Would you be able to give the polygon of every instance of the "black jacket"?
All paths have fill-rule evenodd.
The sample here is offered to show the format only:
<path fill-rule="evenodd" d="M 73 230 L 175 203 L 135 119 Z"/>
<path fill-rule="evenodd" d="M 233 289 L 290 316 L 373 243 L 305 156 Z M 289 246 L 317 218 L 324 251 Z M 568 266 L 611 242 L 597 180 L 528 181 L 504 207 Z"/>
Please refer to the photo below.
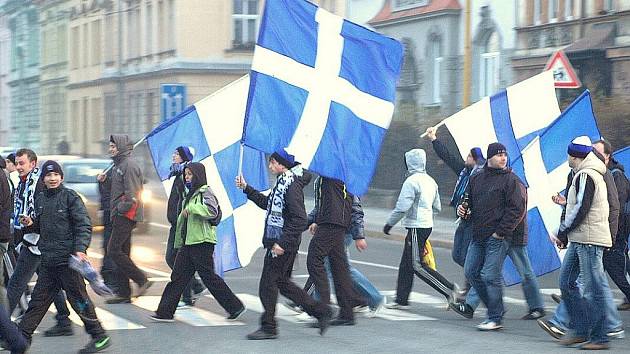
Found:
<path fill-rule="evenodd" d="M 490 236 L 494 233 L 516 245 L 527 245 L 527 224 L 526 220 L 527 206 L 527 192 L 525 187 L 514 173 L 509 169 L 496 169 L 486 166 L 478 173 L 473 175 L 467 188 L 470 198 L 470 208 L 475 240 L 482 240 Z"/>
<path fill-rule="evenodd" d="M 285 205 L 282 213 L 284 221 L 282 233 L 281 237 L 277 240 L 269 240 L 266 236 L 266 224 L 265 227 L 265 235 L 263 235 L 263 246 L 266 248 L 271 248 L 275 242 L 286 252 L 297 252 L 301 242 L 301 235 L 307 226 L 307 216 L 304 203 L 304 187 L 309 184 L 312 177 L 309 173 L 305 171 L 303 176 L 296 178 L 287 189 L 285 196 Z M 273 191 L 267 196 L 259 192 L 248 184 L 244 191 L 249 200 L 253 201 L 259 208 L 267 210 L 269 196 L 273 194 Z"/>
<path fill-rule="evenodd" d="M 444 161 L 447 165 L 455 174 L 459 175 L 463 169 L 467 168 L 464 162 L 460 156 L 454 156 L 450 153 L 445 145 L 440 141 L 436 139 L 432 143 L 433 148 L 436 153 L 440 159 Z"/>
<path fill-rule="evenodd" d="M 67 265 L 70 255 L 76 252 L 81 252 L 85 253 L 91 241 L 92 226 L 84 203 L 75 191 L 62 186 L 55 189 L 47 189 L 39 194 L 35 202 L 35 216 L 33 225 L 25 231 L 41 234 L 38 245 L 42 255 L 42 264 L 48 266 L 56 266 Z"/>
<path fill-rule="evenodd" d="M 6 175 L 3 171 L 0 171 L 0 242 L 4 243 L 9 242 L 12 240 L 10 225 L 13 212 L 13 202 L 11 189 L 9 185 L 8 179 Z"/>
<path fill-rule="evenodd" d="M 351 225 L 352 217 L 352 213 L 353 195 L 346 190 L 346 186 L 342 181 L 321 176 L 318 180 L 319 186 L 316 190 L 319 189 L 319 194 L 316 198 L 320 204 L 316 206 L 318 211 L 314 221 L 317 225 L 328 224 L 341 226 L 347 229 Z"/>
<path fill-rule="evenodd" d="M 183 178 L 183 173 L 182 171 L 171 174 L 174 178 L 172 187 L 169 196 L 167 206 L 167 219 L 171 225 L 176 225 L 178 217 L 181 211 L 182 207 L 182 203 L 184 196 L 185 192 L 185 188 Z"/>
<path fill-rule="evenodd" d="M 354 196 L 352 201 L 351 224 L 347 234 L 351 235 L 353 240 L 365 239 L 364 230 L 364 213 L 360 198 L 356 196 Z M 323 177 L 319 176 L 314 183 L 315 206 L 308 214 L 308 225 L 314 223 L 319 212 L 320 200 L 321 195 L 320 190 L 321 185 L 320 180 Z"/>
<path fill-rule="evenodd" d="M 614 247 L 620 249 L 625 250 L 627 246 L 627 239 L 630 232 L 630 210 L 625 210 L 628 202 L 630 202 L 630 182 L 625 175 L 625 171 L 624 166 L 612 158 L 611 158 L 608 165 L 608 168 L 612 173 L 617 191 L 620 207 L 618 221 L 618 231 Z"/>
<path fill-rule="evenodd" d="M 113 168 L 106 173 L 106 179 L 102 182 L 98 182 L 98 186 L 100 198 L 100 209 L 104 211 L 111 211 L 111 188 L 112 174 Z"/>

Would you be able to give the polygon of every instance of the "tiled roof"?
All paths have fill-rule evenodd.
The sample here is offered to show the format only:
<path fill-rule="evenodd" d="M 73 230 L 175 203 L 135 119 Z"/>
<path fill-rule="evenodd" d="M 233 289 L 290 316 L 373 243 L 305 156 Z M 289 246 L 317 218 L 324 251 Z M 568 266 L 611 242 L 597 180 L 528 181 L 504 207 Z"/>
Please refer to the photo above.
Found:
<path fill-rule="evenodd" d="M 396 11 L 393 11 L 392 0 L 386 0 L 382 9 L 373 19 L 368 22 L 371 25 L 377 25 L 384 22 L 427 14 L 444 10 L 458 10 L 462 8 L 457 0 L 429 0 L 429 4 L 425 6 L 420 6 L 408 9 Z"/>

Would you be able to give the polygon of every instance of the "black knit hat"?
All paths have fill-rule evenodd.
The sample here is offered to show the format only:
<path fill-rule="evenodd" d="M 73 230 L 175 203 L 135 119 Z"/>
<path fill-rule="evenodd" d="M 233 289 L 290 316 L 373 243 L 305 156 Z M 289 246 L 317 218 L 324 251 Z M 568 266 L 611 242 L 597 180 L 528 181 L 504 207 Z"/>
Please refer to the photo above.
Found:
<path fill-rule="evenodd" d="M 289 169 L 293 168 L 294 167 L 298 164 L 295 160 L 294 156 L 288 153 L 283 149 L 280 149 L 274 153 L 269 157 L 274 159 L 275 161 Z"/>
<path fill-rule="evenodd" d="M 62 179 L 63 177 L 63 171 L 61 167 L 57 162 L 52 160 L 48 160 L 43 164 L 41 168 L 42 172 L 42 176 L 46 176 L 47 174 L 51 172 L 55 172 L 61 175 Z"/>
<path fill-rule="evenodd" d="M 507 150 L 505 146 L 500 143 L 496 142 L 488 145 L 486 157 L 487 156 L 488 161 L 489 160 L 496 155 L 503 153 L 507 154 Z"/>
<path fill-rule="evenodd" d="M 15 157 L 15 153 L 11 153 L 5 158 L 15 165 L 16 162 Z"/>

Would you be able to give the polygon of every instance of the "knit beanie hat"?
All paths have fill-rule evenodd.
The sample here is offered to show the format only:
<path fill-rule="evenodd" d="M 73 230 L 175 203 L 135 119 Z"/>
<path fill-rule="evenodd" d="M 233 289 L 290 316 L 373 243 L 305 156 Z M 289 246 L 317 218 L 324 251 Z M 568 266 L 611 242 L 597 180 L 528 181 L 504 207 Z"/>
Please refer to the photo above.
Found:
<path fill-rule="evenodd" d="M 48 160 L 43 164 L 41 169 L 42 171 L 42 176 L 46 176 L 47 174 L 51 172 L 55 172 L 61 175 L 62 179 L 63 177 L 63 171 L 60 165 L 56 162 L 52 160 Z"/>
<path fill-rule="evenodd" d="M 487 158 L 488 160 L 495 156 L 502 153 L 506 153 L 507 155 L 507 150 L 505 146 L 500 143 L 496 142 L 488 145 L 487 152 Z"/>
<path fill-rule="evenodd" d="M 15 165 L 16 160 L 15 159 L 15 153 L 11 153 L 5 158 Z"/>
<path fill-rule="evenodd" d="M 569 145 L 567 151 L 570 156 L 578 158 L 584 158 L 593 150 L 590 139 L 586 136 L 581 136 L 574 139 Z"/>
<path fill-rule="evenodd" d="M 481 150 L 479 147 L 475 147 L 470 150 L 470 153 L 474 160 L 477 161 L 484 158 Z"/>
<path fill-rule="evenodd" d="M 191 162 L 194 156 L 194 150 L 192 147 L 184 146 L 180 146 L 176 148 L 176 150 L 184 162 Z"/>
<path fill-rule="evenodd" d="M 293 155 L 287 153 L 284 149 L 280 149 L 272 154 L 269 158 L 272 158 L 280 164 L 284 166 L 289 169 L 290 169 L 294 167 L 299 163 L 296 163 L 295 158 Z"/>

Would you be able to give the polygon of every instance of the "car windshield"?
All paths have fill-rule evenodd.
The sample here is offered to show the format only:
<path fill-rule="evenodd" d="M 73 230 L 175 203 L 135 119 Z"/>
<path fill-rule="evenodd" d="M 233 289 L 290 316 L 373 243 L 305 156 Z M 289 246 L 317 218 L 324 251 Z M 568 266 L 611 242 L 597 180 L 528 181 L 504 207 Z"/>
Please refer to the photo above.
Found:
<path fill-rule="evenodd" d="M 69 183 L 96 183 L 96 176 L 104 170 L 109 166 L 108 162 L 80 163 L 65 162 L 63 166 L 64 174 L 64 182 Z"/>

